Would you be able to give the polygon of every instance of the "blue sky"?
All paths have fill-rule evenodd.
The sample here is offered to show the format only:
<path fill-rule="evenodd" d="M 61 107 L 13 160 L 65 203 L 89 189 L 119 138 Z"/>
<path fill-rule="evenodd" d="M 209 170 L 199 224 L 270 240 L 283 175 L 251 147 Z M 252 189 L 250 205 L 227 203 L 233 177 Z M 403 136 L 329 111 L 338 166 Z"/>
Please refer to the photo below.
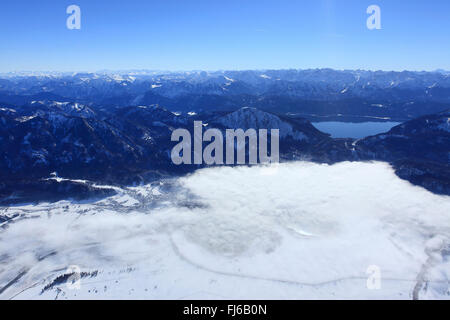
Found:
<path fill-rule="evenodd" d="M 46 0 L 32 1 L 17 0 L 0 2 L 0 72 L 17 71 L 85 71 L 131 69 L 188 70 L 317 68 L 391 70 L 432 70 L 440 68 L 450 70 L 450 0 L 275 0 L 126 0 Z M 366 8 L 374 3 L 381 8 L 382 30 L 368 30 L 366 26 Z M 81 30 L 67 30 L 66 25 L 66 8 L 73 3 L 81 7 Z"/>

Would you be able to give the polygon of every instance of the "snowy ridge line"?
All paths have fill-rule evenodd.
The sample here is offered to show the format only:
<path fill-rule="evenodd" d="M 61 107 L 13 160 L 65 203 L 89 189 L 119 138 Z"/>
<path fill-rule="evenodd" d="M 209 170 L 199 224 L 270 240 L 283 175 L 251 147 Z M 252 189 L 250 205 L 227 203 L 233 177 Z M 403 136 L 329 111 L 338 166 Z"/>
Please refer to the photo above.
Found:
<path fill-rule="evenodd" d="M 102 189 L 112 189 L 119 192 L 123 192 L 124 191 L 123 188 L 118 187 L 110 185 L 101 185 L 94 182 L 88 180 L 76 179 L 72 179 L 57 177 L 51 177 L 49 178 L 43 179 L 48 181 L 52 180 L 57 182 L 68 181 L 76 183 L 91 185 L 92 187 Z"/>

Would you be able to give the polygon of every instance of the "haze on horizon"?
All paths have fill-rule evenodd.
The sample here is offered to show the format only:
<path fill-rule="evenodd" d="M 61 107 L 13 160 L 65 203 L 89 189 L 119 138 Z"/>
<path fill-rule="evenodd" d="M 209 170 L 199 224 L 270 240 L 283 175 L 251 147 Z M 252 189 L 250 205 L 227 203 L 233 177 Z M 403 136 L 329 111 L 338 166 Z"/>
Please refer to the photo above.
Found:
<path fill-rule="evenodd" d="M 400 70 L 365 69 L 339 69 L 324 67 L 310 68 L 289 68 L 273 69 L 269 68 L 251 69 L 246 68 L 242 69 L 189 69 L 169 70 L 147 69 L 114 69 L 92 70 L 19 70 L 0 72 L 0 76 L 10 76 L 47 75 L 62 75 L 91 74 L 140 74 L 153 74 L 158 75 L 184 73 L 195 73 L 206 72 L 212 74 L 216 73 L 239 72 L 251 71 L 254 72 L 281 71 L 295 70 L 297 71 L 320 70 L 329 70 L 341 72 L 349 71 L 354 72 L 360 71 L 363 72 L 393 72 L 397 73 L 404 72 L 425 72 L 450 73 L 450 69 L 440 69 L 442 68 L 431 70 L 412 70 L 408 69 Z"/>

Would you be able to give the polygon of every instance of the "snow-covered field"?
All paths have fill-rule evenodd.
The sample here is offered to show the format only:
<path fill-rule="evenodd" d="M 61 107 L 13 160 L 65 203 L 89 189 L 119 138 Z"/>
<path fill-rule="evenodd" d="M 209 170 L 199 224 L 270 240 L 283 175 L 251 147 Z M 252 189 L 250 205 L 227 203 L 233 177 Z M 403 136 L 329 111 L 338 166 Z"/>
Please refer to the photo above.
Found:
<path fill-rule="evenodd" d="M 200 170 L 190 176 L 122 190 L 115 196 L 97 201 L 48 203 L 0 208 L 0 217 L 11 219 L 0 224 L 0 299 L 314 299 L 318 298 L 333 299 L 450 299 L 450 197 L 438 196 L 398 178 L 386 163 L 342 163 L 331 166 L 302 162 L 267 167 L 212 168 Z"/>

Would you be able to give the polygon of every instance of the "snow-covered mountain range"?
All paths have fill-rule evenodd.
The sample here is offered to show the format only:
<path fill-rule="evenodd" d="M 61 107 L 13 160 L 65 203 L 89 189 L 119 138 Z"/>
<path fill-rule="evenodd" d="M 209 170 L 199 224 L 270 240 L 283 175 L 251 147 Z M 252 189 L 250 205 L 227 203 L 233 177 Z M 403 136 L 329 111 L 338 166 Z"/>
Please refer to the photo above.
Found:
<path fill-rule="evenodd" d="M 69 183 L 62 184 L 45 179 L 55 172 L 62 177 L 72 179 L 86 179 L 96 183 L 123 185 L 146 182 L 162 176 L 191 172 L 199 167 L 187 165 L 176 166 L 171 162 L 170 151 L 176 143 L 171 141 L 171 134 L 177 127 L 193 131 L 193 120 L 203 120 L 205 128 L 232 129 L 270 129 L 275 128 L 280 130 L 280 157 L 281 161 L 306 160 L 324 163 L 333 163 L 342 161 L 379 160 L 390 162 L 402 168 L 401 176 L 438 193 L 449 194 L 449 166 L 450 138 L 448 128 L 449 111 L 406 122 L 387 133 L 359 140 L 349 139 L 335 139 L 313 127 L 308 120 L 284 115 L 278 115 L 253 108 L 245 107 L 233 112 L 214 114 L 176 114 L 156 105 L 113 108 L 103 108 L 89 107 L 78 103 L 41 101 L 18 107 L 4 107 L 0 109 L 0 142 L 1 193 L 3 201 L 22 201 L 32 194 L 35 201 L 44 195 L 53 194 L 59 199 L 71 194 L 87 195 L 89 190 L 80 191 L 86 187 L 75 183 L 72 191 Z"/>
<path fill-rule="evenodd" d="M 449 299 L 450 204 L 450 80 L 447 72 L 399 72 L 338 71 L 324 70 L 286 70 L 198 72 L 111 72 L 76 74 L 8 74 L 0 78 L 0 242 L 8 245 L 0 246 L 0 299 L 303 299 Z M 280 129 L 279 162 L 268 165 L 174 165 L 170 151 L 177 142 L 170 140 L 175 129 L 186 129 L 193 137 L 195 121 L 201 121 L 204 129 Z M 382 121 L 395 119 L 401 123 L 388 131 L 359 139 L 351 138 L 337 139 L 319 130 L 310 122 L 314 119 L 365 120 Z M 380 273 L 380 287 L 373 291 L 370 280 L 374 270 Z"/>
<path fill-rule="evenodd" d="M 181 112 L 235 111 L 245 105 L 276 113 L 292 113 L 310 117 L 324 116 L 333 117 L 359 117 L 363 116 L 384 117 L 403 120 L 444 110 L 450 101 L 450 77 L 448 73 L 438 72 L 389 72 L 379 71 L 314 69 L 304 70 L 224 71 L 210 72 L 201 71 L 172 73 L 139 71 L 114 73 L 32 74 L 11 74 L 0 76 L 0 102 L 17 105 L 42 100 L 71 101 L 91 105 L 105 105 L 112 106 L 161 104 L 170 111 Z"/>

